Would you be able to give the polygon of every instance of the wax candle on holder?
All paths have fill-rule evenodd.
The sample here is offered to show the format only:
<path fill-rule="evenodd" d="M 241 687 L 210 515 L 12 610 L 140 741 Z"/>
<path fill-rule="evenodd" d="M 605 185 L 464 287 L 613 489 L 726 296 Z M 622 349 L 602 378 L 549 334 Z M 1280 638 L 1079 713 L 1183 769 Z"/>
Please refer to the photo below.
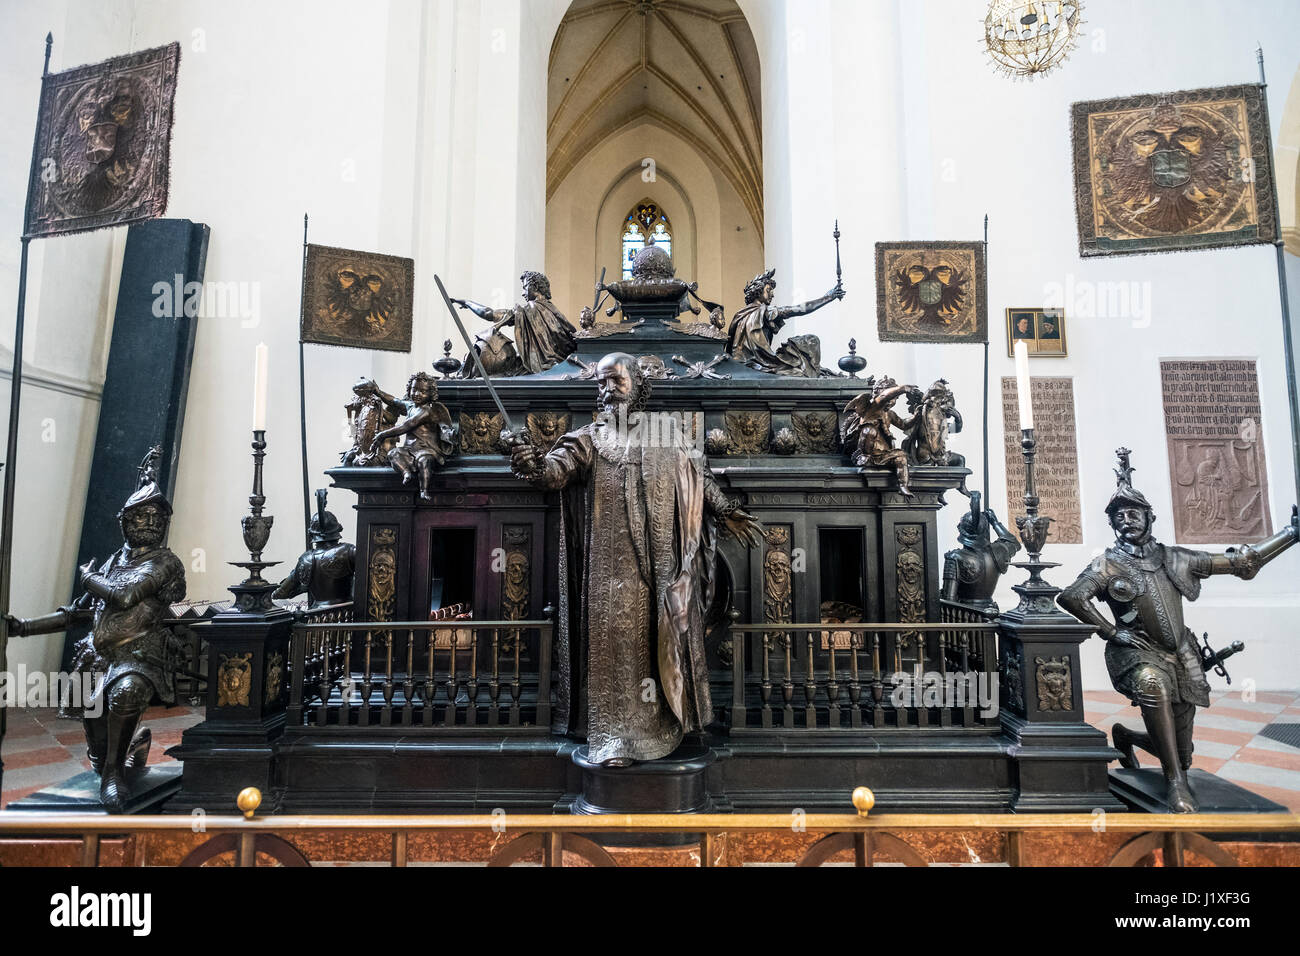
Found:
<path fill-rule="evenodd" d="M 259 343 L 255 351 L 253 426 L 253 431 L 264 431 L 266 427 L 266 408 L 268 377 L 268 350 L 265 343 Z"/>
<path fill-rule="evenodd" d="M 1032 430 L 1034 426 L 1032 410 L 1031 385 L 1027 344 L 1021 340 L 1015 344 L 1014 349 L 1020 427 L 1022 431 Z"/>

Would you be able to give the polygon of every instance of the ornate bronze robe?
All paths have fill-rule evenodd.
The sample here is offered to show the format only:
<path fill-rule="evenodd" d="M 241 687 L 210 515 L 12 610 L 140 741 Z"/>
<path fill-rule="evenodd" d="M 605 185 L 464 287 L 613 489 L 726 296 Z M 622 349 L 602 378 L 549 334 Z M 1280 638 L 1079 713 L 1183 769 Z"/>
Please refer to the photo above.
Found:
<path fill-rule="evenodd" d="M 495 314 L 499 322 L 513 326 L 516 350 L 526 373 L 537 373 L 550 368 L 574 352 L 576 348 L 575 328 L 549 300 L 538 298 L 508 309 L 498 310 Z"/>
<path fill-rule="evenodd" d="M 715 514 L 728 514 L 735 506 L 714 483 L 703 455 L 693 454 L 683 441 L 663 448 L 643 443 L 603 420 L 562 436 L 545 458 L 541 483 L 548 488 L 567 488 L 562 504 L 562 536 L 557 644 L 557 732 L 586 736 L 594 763 L 622 757 L 645 762 L 666 756 L 678 747 L 684 733 L 698 731 L 713 718 L 704 645 L 704 613 L 713 597 L 716 544 Z"/>
<path fill-rule="evenodd" d="M 779 307 L 760 302 L 753 302 L 740 309 L 732 319 L 729 332 L 729 352 L 735 360 L 764 371 L 791 376 L 815 378 L 832 374 L 820 367 L 820 341 L 816 335 L 807 334 L 792 336 L 778 348 L 773 347 L 773 338 L 780 332 L 788 318 L 800 313 L 790 307 Z"/>

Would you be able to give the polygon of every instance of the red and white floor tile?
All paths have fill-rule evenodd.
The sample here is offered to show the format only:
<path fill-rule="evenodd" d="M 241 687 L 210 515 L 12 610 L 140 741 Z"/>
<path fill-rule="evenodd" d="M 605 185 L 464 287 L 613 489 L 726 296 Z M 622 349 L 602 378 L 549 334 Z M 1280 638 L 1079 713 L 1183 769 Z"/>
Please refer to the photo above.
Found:
<path fill-rule="evenodd" d="M 4 765 L 3 792 L 0 796 L 0 807 L 90 768 L 84 734 L 79 721 L 58 719 L 54 709 L 15 708 L 7 711 L 7 731 L 0 749 Z M 163 752 L 180 742 L 183 731 L 203 720 L 203 708 L 182 707 L 152 708 L 145 714 L 144 725 L 151 729 L 153 742 L 150 749 L 149 764 L 172 762 Z"/>
<path fill-rule="evenodd" d="M 1193 766 L 1211 772 L 1300 813 L 1300 750 L 1260 735 L 1260 731 L 1272 722 L 1300 723 L 1300 693 L 1293 691 L 1257 692 L 1244 698 L 1241 693 L 1230 688 L 1211 691 L 1211 707 L 1198 710 L 1195 721 Z M 1141 719 L 1137 710 L 1121 695 L 1112 691 L 1084 691 L 1085 720 L 1108 734 L 1117 719 L 1136 729 L 1141 729 Z M 1154 757 L 1139 752 L 1139 760 L 1143 766 L 1159 766 Z"/>

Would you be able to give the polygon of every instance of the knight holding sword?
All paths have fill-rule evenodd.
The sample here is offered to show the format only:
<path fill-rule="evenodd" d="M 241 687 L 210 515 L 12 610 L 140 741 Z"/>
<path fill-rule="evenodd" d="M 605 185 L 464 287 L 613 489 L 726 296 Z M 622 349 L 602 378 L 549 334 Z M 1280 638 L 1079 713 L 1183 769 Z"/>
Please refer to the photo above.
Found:
<path fill-rule="evenodd" d="M 1093 628 L 1107 642 L 1105 659 L 1114 687 L 1140 709 L 1144 726 L 1143 732 L 1116 723 L 1112 740 L 1125 768 L 1138 769 L 1135 747 L 1158 757 L 1166 783 L 1168 808 L 1173 812 L 1196 812 L 1198 808 L 1186 775 L 1191 766 L 1193 726 L 1196 708 L 1210 705 L 1206 671 L 1213 670 L 1226 677 L 1222 662 L 1241 648 L 1240 641 L 1218 652 L 1199 646 L 1195 635 L 1184 623 L 1182 600 L 1194 601 L 1200 594 L 1201 581 L 1211 575 L 1230 574 L 1249 581 L 1262 566 L 1296 543 L 1300 533 L 1300 518 L 1293 507 L 1291 524 L 1261 542 L 1215 554 L 1160 544 L 1152 534 L 1155 513 L 1146 498 L 1132 486 L 1129 449 L 1118 449 L 1117 488 L 1106 509 L 1117 543 L 1092 562 L 1057 598 L 1060 606 Z M 1095 601 L 1108 606 L 1114 621 L 1103 616 Z"/>

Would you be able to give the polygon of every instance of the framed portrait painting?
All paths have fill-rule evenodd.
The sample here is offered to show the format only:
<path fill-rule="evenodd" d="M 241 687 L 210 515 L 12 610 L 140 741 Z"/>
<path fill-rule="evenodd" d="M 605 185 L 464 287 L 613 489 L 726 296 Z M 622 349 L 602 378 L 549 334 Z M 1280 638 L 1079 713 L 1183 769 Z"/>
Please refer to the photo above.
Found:
<path fill-rule="evenodd" d="M 1013 356 L 1016 343 L 1024 341 L 1030 356 L 1065 357 L 1067 353 L 1065 318 L 1063 310 L 1054 308 L 1048 309 L 1033 307 L 1013 307 L 1006 310 L 1008 356 Z"/>

